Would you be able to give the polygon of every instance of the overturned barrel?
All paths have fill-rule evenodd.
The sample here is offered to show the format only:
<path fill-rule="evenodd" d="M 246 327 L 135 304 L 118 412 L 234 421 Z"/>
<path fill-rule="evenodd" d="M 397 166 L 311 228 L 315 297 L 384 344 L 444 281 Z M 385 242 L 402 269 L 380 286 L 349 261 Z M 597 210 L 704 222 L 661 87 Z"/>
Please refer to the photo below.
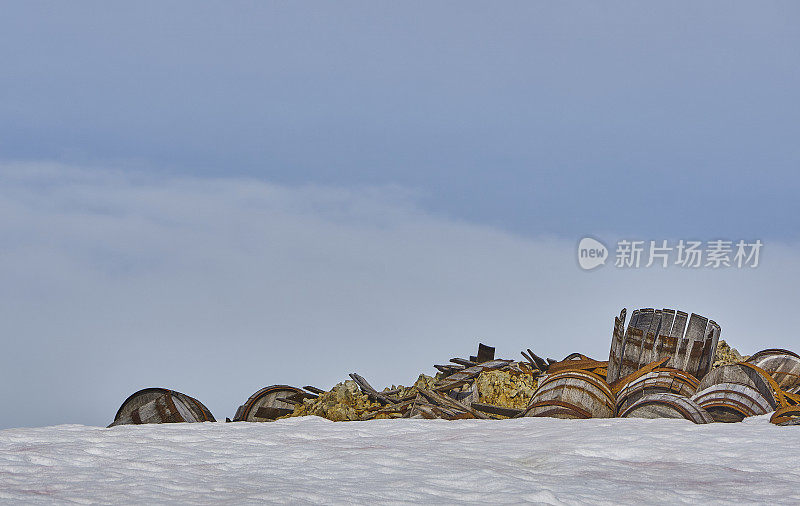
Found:
<path fill-rule="evenodd" d="M 654 393 L 642 397 L 631 404 L 619 415 L 623 418 L 676 418 L 689 420 L 697 424 L 713 423 L 714 419 L 706 410 L 690 399 L 682 395 L 671 393 Z"/>
<path fill-rule="evenodd" d="M 265 422 L 274 420 L 278 418 L 292 413 L 294 409 L 294 404 L 285 400 L 286 397 L 298 398 L 313 397 L 301 389 L 286 385 L 272 385 L 259 390 L 249 397 L 247 401 L 238 408 L 233 421 Z"/>
<path fill-rule="evenodd" d="M 768 372 L 776 382 L 781 389 L 791 392 L 800 387 L 800 356 L 791 351 L 782 349 L 770 349 L 759 351 L 746 361 Z"/>
<path fill-rule="evenodd" d="M 578 418 L 582 419 L 593 418 L 609 418 L 614 416 L 615 402 L 614 394 L 604 378 L 589 371 L 577 370 L 567 370 L 548 375 L 542 380 L 534 394 L 524 416 L 533 417 Z"/>
<path fill-rule="evenodd" d="M 213 415 L 199 400 L 179 392 L 162 388 L 147 388 L 134 393 L 125 400 L 119 409 L 110 427 L 119 425 L 165 423 L 198 422 L 215 421 Z"/>
<path fill-rule="evenodd" d="M 770 422 L 777 425 L 787 426 L 788 425 L 800 425 L 800 406 L 786 406 L 775 411 L 775 412 L 771 417 Z"/>
<path fill-rule="evenodd" d="M 715 369 L 700 381 L 696 393 L 691 399 L 702 407 L 718 422 L 740 422 L 746 417 L 765 414 L 775 410 L 778 405 L 774 390 L 770 384 L 772 380 L 766 372 L 761 371 L 757 368 L 745 363 L 721 366 Z"/>
<path fill-rule="evenodd" d="M 648 395 L 664 393 L 674 394 L 688 398 L 695 395 L 699 382 L 695 377 L 685 371 L 669 368 L 659 368 L 633 379 L 622 387 L 616 397 L 616 413 L 621 414 L 640 399 Z"/>

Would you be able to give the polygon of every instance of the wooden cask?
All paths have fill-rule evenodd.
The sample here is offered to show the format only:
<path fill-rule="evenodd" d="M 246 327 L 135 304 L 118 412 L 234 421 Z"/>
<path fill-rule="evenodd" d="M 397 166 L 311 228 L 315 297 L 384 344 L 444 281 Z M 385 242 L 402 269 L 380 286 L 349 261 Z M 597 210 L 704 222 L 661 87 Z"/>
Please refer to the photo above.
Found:
<path fill-rule="evenodd" d="M 125 400 L 119 409 L 111 426 L 134 424 L 167 423 L 193 422 L 216 421 L 210 411 L 198 400 L 185 394 L 168 389 L 158 388 L 147 388 L 134 393 Z"/>
<path fill-rule="evenodd" d="M 615 321 L 606 379 L 608 383 L 612 383 L 636 371 L 646 365 L 664 358 L 669 359 L 665 367 L 683 370 L 700 379 L 710 371 L 721 329 L 717 323 L 702 316 L 669 309 L 646 308 L 633 311 L 627 328 L 623 334 L 625 311 Z"/>
<path fill-rule="evenodd" d="M 309 396 L 302 389 L 286 385 L 272 385 L 259 390 L 249 397 L 247 401 L 238 408 L 233 421 L 265 422 L 274 420 L 281 416 L 291 414 L 294 410 L 294 404 L 283 400 L 287 397 L 294 395 L 301 397 Z"/>
<path fill-rule="evenodd" d="M 579 418 L 609 418 L 614 416 L 615 401 L 614 396 L 609 386 L 602 377 L 589 371 L 573 370 L 569 370 L 548 375 L 541 380 L 537 389 L 533 396 L 524 416 L 533 417 Z"/>
<path fill-rule="evenodd" d="M 750 357 L 747 361 L 768 372 L 777 383 L 781 389 L 791 392 L 800 386 L 800 356 L 788 350 L 774 349 L 763 350 Z"/>
<path fill-rule="evenodd" d="M 628 406 L 619 416 L 623 418 L 683 418 L 698 424 L 711 423 L 715 421 L 707 411 L 689 398 L 673 393 L 656 393 L 643 396 Z"/>
<path fill-rule="evenodd" d="M 794 425 L 800 425 L 800 406 L 786 406 L 775 411 L 775 412 L 771 417 L 770 422 L 774 424 L 783 426 Z"/>
<path fill-rule="evenodd" d="M 770 385 L 771 378 L 764 377 L 761 373 L 745 364 L 724 365 L 714 370 L 700 381 L 696 393 L 692 398 L 696 403 L 708 411 L 716 422 L 738 422 L 747 417 L 765 414 L 775 410 L 778 404 L 773 389 Z"/>
<path fill-rule="evenodd" d="M 676 369 L 666 368 L 658 368 L 631 381 L 620 389 L 616 397 L 616 413 L 622 413 L 634 403 L 643 397 L 654 394 L 665 393 L 675 394 L 687 398 L 692 397 L 696 392 L 699 381 L 687 372 Z"/>

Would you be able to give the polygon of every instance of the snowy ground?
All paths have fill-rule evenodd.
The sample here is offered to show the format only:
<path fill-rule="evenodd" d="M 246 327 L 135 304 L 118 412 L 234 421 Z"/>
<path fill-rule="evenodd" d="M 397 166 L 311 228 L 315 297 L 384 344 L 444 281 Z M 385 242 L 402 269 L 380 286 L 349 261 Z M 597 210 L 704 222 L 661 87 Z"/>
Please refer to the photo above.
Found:
<path fill-rule="evenodd" d="M 122 426 L 109 429 L 76 425 L 0 430 L 0 501 L 7 503 L 128 503 L 357 502 L 468 502 L 615 503 L 729 502 L 738 503 L 800 503 L 800 427 L 775 427 L 762 416 L 743 423 L 697 426 L 683 420 L 645 420 L 623 419 L 574 421 L 532 418 L 501 421 L 405 420 L 335 423 L 312 416 L 269 423 L 219 423 Z"/>

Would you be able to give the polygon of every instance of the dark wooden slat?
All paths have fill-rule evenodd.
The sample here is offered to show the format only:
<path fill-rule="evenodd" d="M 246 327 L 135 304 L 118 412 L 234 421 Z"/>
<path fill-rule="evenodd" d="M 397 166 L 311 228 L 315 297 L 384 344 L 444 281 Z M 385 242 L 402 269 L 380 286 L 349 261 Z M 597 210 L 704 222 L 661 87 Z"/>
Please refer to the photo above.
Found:
<path fill-rule="evenodd" d="M 287 397 L 285 398 L 279 398 L 275 400 L 283 402 L 290 404 L 295 405 L 303 404 L 303 402 L 304 401 L 296 399 Z"/>
<path fill-rule="evenodd" d="M 434 368 L 447 375 L 449 375 L 464 369 L 464 366 L 452 365 L 434 365 Z"/>
<path fill-rule="evenodd" d="M 294 392 L 290 394 L 283 397 L 278 398 L 277 400 L 282 400 L 287 402 L 300 403 L 305 399 L 315 399 L 319 396 L 304 392 Z"/>
<path fill-rule="evenodd" d="M 362 391 L 371 398 L 385 404 L 396 404 L 398 401 L 395 399 L 389 397 L 378 392 L 362 377 L 356 373 L 351 373 L 349 376 L 358 384 Z"/>
<path fill-rule="evenodd" d="M 488 404 L 473 402 L 470 407 L 482 412 L 504 416 L 509 417 L 514 417 L 520 414 L 525 411 L 524 409 L 512 408 L 492 405 Z"/>
<path fill-rule="evenodd" d="M 450 358 L 450 362 L 461 365 L 467 367 L 472 367 L 476 365 L 477 365 L 477 363 L 473 361 L 468 360 L 461 358 L 456 357 L 451 359 Z"/>
<path fill-rule="evenodd" d="M 325 390 L 312 386 L 304 386 L 303 389 L 304 389 L 315 394 L 320 394 L 325 393 Z"/>
<path fill-rule="evenodd" d="M 475 377 L 485 370 L 490 370 L 499 368 L 507 365 L 512 361 L 500 359 L 469 367 L 442 380 L 434 389 L 437 391 L 444 391 L 461 385 Z"/>
<path fill-rule="evenodd" d="M 479 343 L 478 347 L 477 362 L 480 363 L 486 362 L 495 359 L 495 348 L 482 344 L 484 343 Z"/>
<path fill-rule="evenodd" d="M 542 371 L 546 371 L 548 365 L 546 361 L 540 357 L 535 354 L 531 349 L 527 349 L 527 351 L 530 356 L 534 361 L 539 369 Z"/>
<path fill-rule="evenodd" d="M 256 409 L 255 416 L 260 418 L 271 419 L 273 420 L 281 416 L 284 416 L 293 413 L 293 409 L 263 406 Z"/>
<path fill-rule="evenodd" d="M 438 404 L 455 408 L 459 410 L 468 412 L 477 418 L 484 419 L 491 419 L 488 416 L 481 413 L 473 408 L 453 399 L 446 395 L 442 395 L 435 391 L 431 391 L 424 389 L 419 389 L 420 393 L 430 401 Z"/>

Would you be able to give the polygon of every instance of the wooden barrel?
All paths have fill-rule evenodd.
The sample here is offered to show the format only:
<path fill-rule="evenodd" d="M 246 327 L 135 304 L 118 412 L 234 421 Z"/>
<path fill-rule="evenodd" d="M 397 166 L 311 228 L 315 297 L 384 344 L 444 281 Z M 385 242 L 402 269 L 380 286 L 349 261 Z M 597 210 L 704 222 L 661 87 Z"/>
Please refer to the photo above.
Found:
<path fill-rule="evenodd" d="M 609 418 L 614 416 L 615 401 L 614 396 L 609 386 L 602 377 L 589 371 L 573 370 L 568 370 L 546 376 L 539 384 L 524 415 L 530 417 L 583 418 Z"/>
<path fill-rule="evenodd" d="M 718 422 L 738 422 L 747 417 L 765 414 L 775 410 L 778 404 L 773 389 L 770 385 L 771 378 L 767 378 L 755 369 L 745 364 L 724 365 L 714 370 L 700 381 L 696 393 L 692 398 L 696 403 L 705 409 Z"/>
<path fill-rule="evenodd" d="M 164 388 L 146 388 L 133 394 L 126 399 L 119 409 L 111 426 L 133 424 L 166 423 L 193 422 L 216 421 L 210 411 L 198 400 L 185 394 Z"/>
<path fill-rule="evenodd" d="M 265 422 L 274 420 L 281 416 L 293 413 L 294 405 L 281 399 L 297 394 L 300 398 L 308 395 L 302 389 L 286 385 L 272 385 L 259 390 L 249 397 L 247 401 L 238 408 L 233 421 Z"/>
<path fill-rule="evenodd" d="M 610 384 L 633 373 L 646 365 L 664 358 L 669 359 L 665 367 L 683 370 L 700 379 L 710 372 L 721 330 L 717 323 L 702 316 L 669 309 L 644 308 L 633 312 L 627 328 L 623 334 L 625 311 L 615 321 L 606 380 Z"/>
<path fill-rule="evenodd" d="M 628 418 L 681 418 L 689 420 L 697 424 L 711 423 L 715 421 L 706 410 L 690 399 L 682 395 L 671 393 L 656 393 L 643 396 L 631 404 L 621 413 L 619 417 Z"/>
<path fill-rule="evenodd" d="M 786 406 L 775 411 L 770 420 L 771 423 L 782 426 L 793 425 L 800 425 L 800 406 Z"/>
<path fill-rule="evenodd" d="M 790 392 L 795 389 L 800 387 L 800 356 L 788 350 L 777 349 L 761 350 L 746 361 L 751 363 L 768 372 L 782 389 Z"/>
<path fill-rule="evenodd" d="M 644 396 L 661 393 L 669 393 L 689 398 L 696 393 L 699 381 L 687 372 L 676 369 L 666 368 L 658 368 L 629 382 L 620 389 L 616 397 L 616 413 L 621 413 Z"/>

